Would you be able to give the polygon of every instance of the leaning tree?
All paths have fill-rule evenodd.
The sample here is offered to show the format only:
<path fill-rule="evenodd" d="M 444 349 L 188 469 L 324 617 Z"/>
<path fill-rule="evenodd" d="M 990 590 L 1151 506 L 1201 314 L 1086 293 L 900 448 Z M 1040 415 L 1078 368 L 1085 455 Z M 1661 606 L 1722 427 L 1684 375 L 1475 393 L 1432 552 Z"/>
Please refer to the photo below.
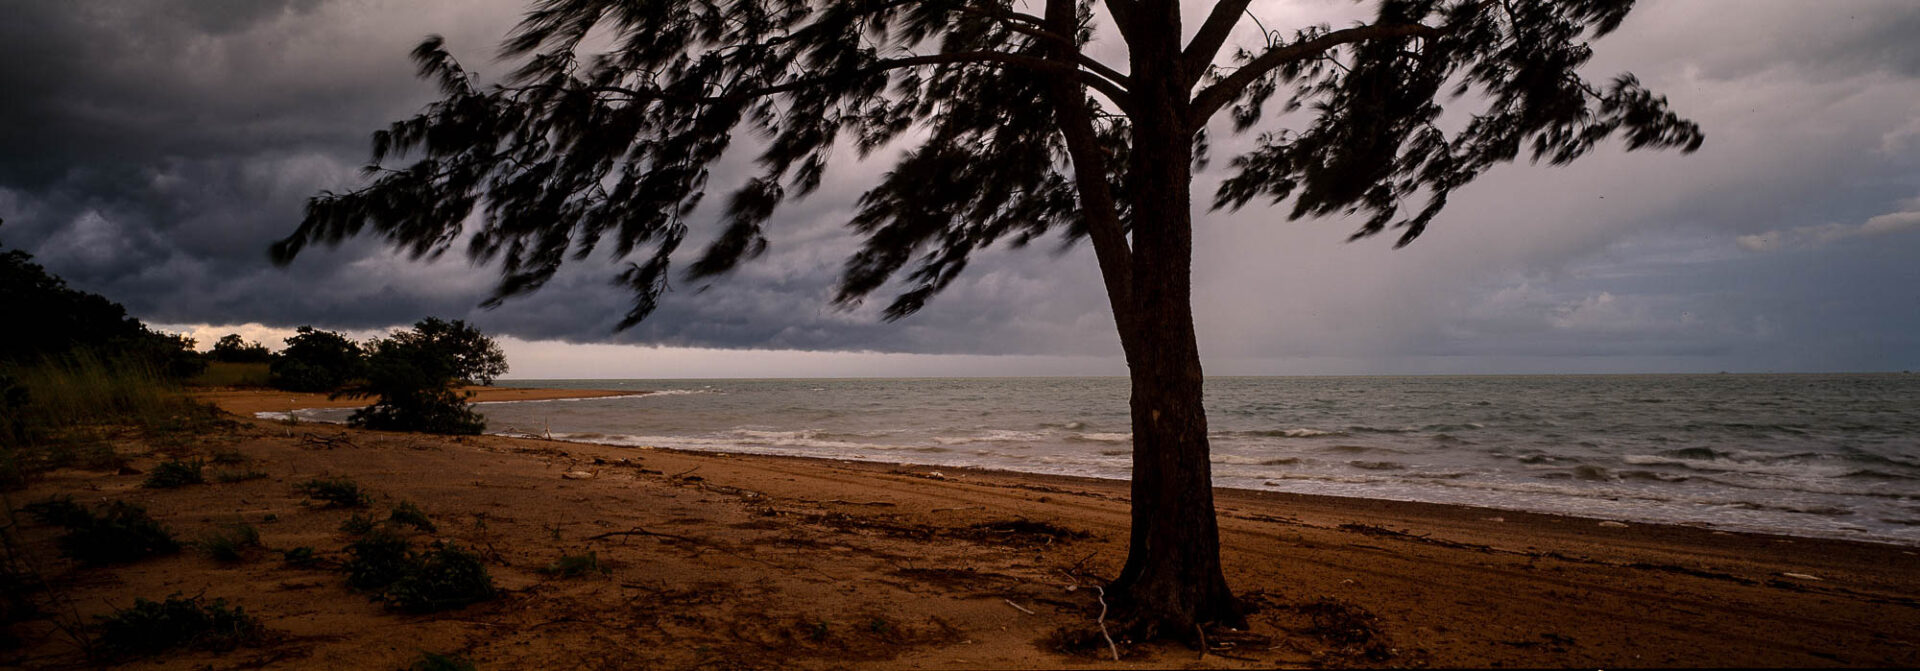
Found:
<path fill-rule="evenodd" d="M 1235 209 L 1257 200 L 1285 206 L 1291 218 L 1357 214 L 1357 239 L 1393 230 L 1402 246 L 1423 233 L 1456 189 L 1519 155 L 1563 165 L 1617 134 L 1628 148 L 1697 148 L 1702 134 L 1628 74 L 1599 85 L 1582 76 L 1592 40 L 1619 27 L 1632 0 L 1380 0 L 1370 22 L 1262 33 L 1243 48 L 1223 49 L 1251 15 L 1252 0 L 1217 0 L 1191 32 L 1175 0 L 704 0 L 538 0 L 501 48 L 515 69 L 498 84 L 485 85 L 434 37 L 413 52 L 422 76 L 437 81 L 444 97 L 419 114 L 374 134 L 369 183 L 356 191 L 315 196 L 299 229 L 272 249 L 283 264 L 311 242 L 332 243 L 369 231 L 417 257 L 440 254 L 464 239 L 467 255 L 500 268 L 501 278 L 486 306 L 542 287 L 564 263 L 604 249 L 624 263 L 616 281 L 635 296 L 621 329 L 647 318 L 668 286 L 671 262 L 692 224 L 711 219 L 718 230 L 682 271 L 694 280 L 722 275 L 762 253 L 778 206 L 817 191 L 836 153 L 884 154 L 897 162 L 859 201 L 849 225 L 865 242 L 846 262 L 834 302 L 849 306 L 884 288 L 898 292 L 883 312 L 889 320 L 911 315 L 961 274 L 973 252 L 1000 243 L 1017 247 L 1051 233 L 1091 242 L 1132 379 L 1133 476 L 1130 557 L 1108 590 L 1136 635 L 1190 634 L 1198 624 L 1242 621 L 1220 566 L 1198 350 L 1190 304 L 1194 172 L 1206 163 L 1209 129 L 1263 130 L 1229 164 L 1210 205 Z M 714 167 L 744 131 L 758 160 L 712 217 L 696 216 Z M 1448 99 L 1466 112 L 1441 118 Z"/>

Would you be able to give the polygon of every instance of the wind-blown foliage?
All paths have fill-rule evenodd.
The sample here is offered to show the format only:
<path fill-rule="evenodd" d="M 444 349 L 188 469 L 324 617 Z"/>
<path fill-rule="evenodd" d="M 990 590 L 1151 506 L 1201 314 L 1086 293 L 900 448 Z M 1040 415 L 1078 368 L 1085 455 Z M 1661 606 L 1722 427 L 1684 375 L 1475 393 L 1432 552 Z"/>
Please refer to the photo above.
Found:
<path fill-rule="evenodd" d="M 376 134 L 366 187 L 312 198 L 301 226 L 271 249 L 277 262 L 288 263 L 306 246 L 371 232 L 417 257 L 439 256 L 465 238 L 465 254 L 501 270 L 489 306 L 544 286 L 563 264 L 604 252 L 627 264 L 615 280 L 635 297 L 618 327 L 628 328 L 654 312 L 718 163 L 744 132 L 757 159 L 714 209 L 715 229 L 682 271 L 689 281 L 706 282 L 763 253 L 778 208 L 817 191 L 837 153 L 897 152 L 897 163 L 860 197 L 848 223 L 863 244 L 846 262 L 834 300 L 848 307 L 883 289 L 898 292 L 883 314 L 894 320 L 918 311 L 965 269 L 973 253 L 996 244 L 1021 246 L 1050 235 L 1091 242 L 1134 382 L 1134 530 L 1128 563 L 1111 590 L 1141 636 L 1240 619 L 1219 569 L 1199 360 L 1191 312 L 1191 180 L 1210 154 L 1209 125 L 1224 112 L 1234 133 L 1266 128 L 1246 154 L 1232 158 L 1212 202 L 1217 209 L 1291 200 L 1290 216 L 1359 215 L 1358 239 L 1397 229 L 1401 246 L 1425 233 L 1452 194 L 1494 166 L 1520 158 L 1565 164 L 1615 135 L 1629 148 L 1698 148 L 1702 133 L 1627 74 L 1597 86 L 1581 75 L 1591 41 L 1618 28 L 1632 0 L 1379 0 L 1373 20 L 1344 28 L 1309 25 L 1223 57 L 1225 44 L 1248 13 L 1251 0 L 1217 0 L 1188 40 L 1178 0 L 1104 0 L 1100 22 L 1091 2 L 980 0 L 539 0 L 504 44 L 503 56 L 518 66 L 495 85 L 461 65 L 438 37 L 413 52 L 421 75 L 439 84 L 442 100 Z M 1126 44 L 1127 64 L 1104 64 L 1087 49 L 1096 32 Z M 589 34 L 610 39 L 605 49 L 586 47 Z M 1447 100 L 1462 116 L 1440 117 Z"/>
<path fill-rule="evenodd" d="M 366 356 L 358 344 L 336 332 L 317 330 L 310 326 L 300 326 L 294 336 L 285 339 L 286 348 L 270 363 L 270 383 L 276 388 L 294 391 L 313 392 L 331 392 L 366 374 Z"/>
<path fill-rule="evenodd" d="M 368 428 L 448 434 L 476 434 L 484 430 L 484 419 L 465 402 L 468 395 L 454 389 L 455 384 L 489 384 L 508 369 L 503 352 L 495 342 L 461 320 L 448 321 L 430 317 L 415 324 L 412 330 L 398 331 L 369 345 L 364 379 L 359 384 L 338 392 L 336 396 L 377 397 L 377 402 L 350 415 L 349 424 Z"/>

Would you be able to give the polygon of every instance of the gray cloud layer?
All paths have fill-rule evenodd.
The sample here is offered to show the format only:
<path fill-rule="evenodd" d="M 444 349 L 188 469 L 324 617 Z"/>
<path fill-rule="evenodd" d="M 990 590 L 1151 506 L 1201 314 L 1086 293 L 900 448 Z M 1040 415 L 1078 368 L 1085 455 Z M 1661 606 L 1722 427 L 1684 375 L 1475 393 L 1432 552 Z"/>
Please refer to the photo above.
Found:
<path fill-rule="evenodd" d="M 1835 370 L 1920 368 L 1919 226 L 1907 225 L 1920 206 L 1920 52 L 1920 8 L 1901 0 L 1844 3 L 1674 0 L 1644 3 L 1619 34 L 1597 44 L 1596 78 L 1630 69 L 1706 127 L 1709 144 L 1696 156 L 1602 153 L 1566 169 L 1503 168 L 1461 194 L 1427 237 L 1404 251 L 1380 243 L 1340 244 L 1353 222 L 1289 222 L 1268 209 L 1203 217 L 1197 251 L 1202 344 L 1215 372 L 1444 372 L 1590 370 Z M 297 223 L 304 198 L 321 189 L 351 187 L 370 131 L 430 101 L 431 87 L 413 79 L 405 54 L 426 33 L 440 33 L 478 65 L 522 10 L 521 1 L 0 0 L 0 89 L 10 92 L 0 120 L 0 242 L 30 251 L 74 284 L 118 299 L 148 321 L 381 327 L 432 314 L 468 318 L 519 338 L 702 346 L 1003 354 L 1110 355 L 1117 349 L 1096 272 L 1085 249 L 1056 254 L 1050 245 L 988 254 L 925 312 L 901 323 L 880 323 L 874 310 L 836 311 L 827 305 L 832 279 L 854 242 L 841 227 L 853 197 L 886 165 L 879 161 L 841 165 L 821 194 L 784 212 L 768 256 L 708 288 L 678 285 L 656 317 L 623 335 L 610 332 L 628 298 L 606 282 L 613 265 L 603 258 L 566 270 L 545 291 L 489 312 L 475 310 L 493 275 L 457 260 L 408 262 L 365 240 L 306 254 L 288 270 L 269 267 L 263 249 Z M 1258 2 L 1269 27 L 1298 14 L 1327 20 L 1355 9 L 1343 1 Z M 1215 156 L 1228 157 L 1237 142 L 1217 133 Z"/>

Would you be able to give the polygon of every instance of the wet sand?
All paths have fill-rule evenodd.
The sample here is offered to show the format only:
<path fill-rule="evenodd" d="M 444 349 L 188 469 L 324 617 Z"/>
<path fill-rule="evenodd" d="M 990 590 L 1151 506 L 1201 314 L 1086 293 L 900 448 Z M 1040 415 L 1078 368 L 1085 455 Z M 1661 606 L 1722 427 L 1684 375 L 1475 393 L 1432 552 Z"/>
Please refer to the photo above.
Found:
<path fill-rule="evenodd" d="M 176 452 L 238 451 L 255 471 L 264 478 L 167 490 L 140 489 L 141 476 L 60 470 L 13 496 L 16 503 L 65 492 L 84 502 L 124 499 L 141 503 L 186 540 L 239 520 L 257 527 L 267 548 L 314 547 L 324 559 L 344 560 L 346 511 L 316 508 L 291 490 L 294 483 L 321 475 L 348 475 L 376 494 L 375 518 L 399 501 L 415 502 L 440 525 L 433 537 L 478 549 L 503 596 L 463 610 L 426 616 L 392 614 L 348 589 L 337 570 L 289 568 L 272 552 L 233 566 L 190 552 L 120 568 L 56 570 L 76 613 L 89 617 L 138 598 L 201 593 L 242 605 L 277 633 L 267 645 L 225 653 L 179 652 L 132 668 L 400 668 L 427 651 L 460 654 L 484 668 L 892 668 L 1436 666 L 1440 667 L 1901 666 L 1920 665 L 1920 548 L 1761 535 L 1463 507 L 1233 490 L 1217 491 L 1228 581 L 1256 610 L 1246 633 L 1215 632 L 1206 651 L 1176 644 L 1126 645 L 1118 665 L 1105 649 L 1058 652 L 1051 636 L 1058 630 L 1097 631 L 1097 585 L 1117 573 L 1126 555 L 1126 483 L 1057 476 L 589 445 L 498 437 L 445 438 L 245 419 Z M 76 651 L 49 629 L 28 650 L 28 667 L 76 663 Z M 560 557 L 591 552 L 610 570 L 569 580 L 540 572 Z M 247 417 L 288 396 L 277 392 L 219 393 L 208 398 Z M 28 526 L 29 551 L 51 558 L 53 530 Z M 164 455 L 130 443 L 135 469 L 149 468 Z"/>

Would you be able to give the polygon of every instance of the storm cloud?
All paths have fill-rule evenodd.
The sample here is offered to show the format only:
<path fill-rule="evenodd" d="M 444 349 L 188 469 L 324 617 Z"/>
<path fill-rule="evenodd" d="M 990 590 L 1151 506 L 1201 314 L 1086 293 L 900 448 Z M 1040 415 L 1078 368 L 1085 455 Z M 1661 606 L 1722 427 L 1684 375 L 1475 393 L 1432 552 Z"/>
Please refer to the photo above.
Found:
<path fill-rule="evenodd" d="M 1506 166 L 1461 192 L 1425 238 L 1401 251 L 1380 240 L 1343 244 L 1358 221 L 1287 221 L 1281 208 L 1200 214 L 1195 297 L 1204 354 L 1213 373 L 1346 373 L 1784 370 L 1894 370 L 1920 367 L 1920 126 L 1920 6 L 1900 0 L 1833 5 L 1792 0 L 1646 0 L 1618 33 L 1597 43 L 1592 78 L 1630 70 L 1704 128 L 1709 140 L 1698 154 L 1600 152 L 1569 167 Z M 542 292 L 479 311 L 495 274 L 456 258 L 414 262 L 367 238 L 305 253 L 287 269 L 270 266 L 264 249 L 297 225 L 307 196 L 355 186 L 372 131 L 429 103 L 433 87 L 414 78 L 406 54 L 424 35 L 438 34 L 483 74 L 506 69 L 487 58 L 524 8 L 523 1 L 241 0 L 0 0 L 0 91 L 0 244 L 26 250 L 76 286 L 110 296 L 150 323 L 378 329 L 432 314 L 469 320 L 518 340 L 813 351 L 856 350 L 934 354 L 1112 358 L 1118 348 L 1091 253 L 1053 241 L 980 255 L 960 281 L 917 316 L 886 324 L 873 306 L 843 312 L 829 306 L 833 279 L 856 242 L 844 227 L 854 197 L 887 167 L 884 157 L 838 165 L 819 194 L 784 209 L 772 224 L 770 253 L 710 285 L 677 284 L 654 316 L 629 332 L 612 331 L 630 298 L 607 282 L 618 264 L 603 257 L 568 267 Z M 1342 20 L 1366 9 L 1341 0 L 1255 3 L 1268 27 Z M 981 372 L 1022 372 L 1030 359 L 985 357 L 965 364 Z M 1221 127 L 1214 132 L 1216 160 L 1244 144 Z M 1196 193 L 1208 193 L 1218 172 L 1202 173 Z"/>

